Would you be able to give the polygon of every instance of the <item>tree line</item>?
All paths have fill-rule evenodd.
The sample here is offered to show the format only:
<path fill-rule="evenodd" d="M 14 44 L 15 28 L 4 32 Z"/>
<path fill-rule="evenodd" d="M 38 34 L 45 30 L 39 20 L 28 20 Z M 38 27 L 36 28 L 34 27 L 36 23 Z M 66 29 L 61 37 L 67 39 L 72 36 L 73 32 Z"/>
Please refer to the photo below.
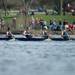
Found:
<path fill-rule="evenodd" d="M 21 7 L 26 7 L 27 5 L 31 7 L 29 8 L 35 8 L 37 6 L 45 6 L 43 7 L 53 9 L 59 12 L 57 13 L 60 13 L 60 8 L 61 10 L 63 7 L 63 11 L 65 11 L 65 7 L 67 3 L 71 3 L 71 2 L 75 1 L 75 0 L 5 0 L 0 0 L 0 9 L 4 9 L 6 12 L 7 9 L 11 10 L 9 9 L 19 9 Z M 62 1 L 62 8 L 61 7 L 61 1 Z"/>

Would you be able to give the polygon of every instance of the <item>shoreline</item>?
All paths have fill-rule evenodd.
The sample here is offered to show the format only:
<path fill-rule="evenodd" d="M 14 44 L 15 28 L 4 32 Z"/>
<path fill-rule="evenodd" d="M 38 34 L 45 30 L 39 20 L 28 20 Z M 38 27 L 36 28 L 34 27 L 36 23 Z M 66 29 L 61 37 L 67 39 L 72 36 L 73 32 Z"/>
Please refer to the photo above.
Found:
<path fill-rule="evenodd" d="M 43 30 L 39 29 L 29 29 L 29 32 L 35 35 L 40 34 L 41 34 Z M 25 29 L 10 29 L 13 34 L 22 34 L 23 33 Z M 48 29 L 46 29 L 46 30 L 48 34 L 51 34 L 56 35 L 54 34 L 60 35 L 61 34 L 61 30 L 59 31 L 52 31 Z M 7 30 L 8 29 L 3 29 L 1 30 L 0 28 L 0 34 L 6 34 Z M 69 30 L 71 31 L 68 30 L 69 35 L 75 35 L 75 30 Z"/>

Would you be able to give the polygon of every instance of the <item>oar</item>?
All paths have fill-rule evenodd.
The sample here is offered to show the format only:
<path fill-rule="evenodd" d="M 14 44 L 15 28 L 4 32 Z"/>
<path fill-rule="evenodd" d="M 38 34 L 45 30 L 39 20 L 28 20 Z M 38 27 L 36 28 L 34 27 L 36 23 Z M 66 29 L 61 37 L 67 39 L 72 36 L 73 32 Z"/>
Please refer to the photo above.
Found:
<path fill-rule="evenodd" d="M 15 37 L 12 33 L 12 39 L 16 40 L 15 39 Z"/>

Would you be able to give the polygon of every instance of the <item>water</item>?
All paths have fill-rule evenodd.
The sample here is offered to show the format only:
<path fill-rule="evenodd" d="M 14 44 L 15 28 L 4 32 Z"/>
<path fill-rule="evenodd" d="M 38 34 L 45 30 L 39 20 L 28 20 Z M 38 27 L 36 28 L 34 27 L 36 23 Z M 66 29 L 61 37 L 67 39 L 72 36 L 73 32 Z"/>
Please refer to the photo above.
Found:
<path fill-rule="evenodd" d="M 75 75 L 75 42 L 73 41 L 58 42 L 52 41 L 35 42 L 28 42 L 12 41 L 0 41 L 0 75 Z"/>

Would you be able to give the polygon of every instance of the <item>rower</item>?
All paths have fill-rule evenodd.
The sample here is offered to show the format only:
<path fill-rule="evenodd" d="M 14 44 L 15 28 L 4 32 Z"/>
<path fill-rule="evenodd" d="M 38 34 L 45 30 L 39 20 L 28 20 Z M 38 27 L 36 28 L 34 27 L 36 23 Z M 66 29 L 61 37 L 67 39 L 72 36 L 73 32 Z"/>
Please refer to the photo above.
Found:
<path fill-rule="evenodd" d="M 23 35 L 27 38 L 32 38 L 32 36 L 30 32 L 28 31 L 30 30 L 25 30 L 23 33 Z"/>
<path fill-rule="evenodd" d="M 63 32 L 62 30 L 62 35 L 63 39 L 68 40 L 69 40 L 69 35 L 65 29 Z"/>
<path fill-rule="evenodd" d="M 46 38 L 48 38 L 48 34 L 46 30 L 45 30 L 41 33 L 43 33 L 43 37 Z"/>
<path fill-rule="evenodd" d="M 11 32 L 9 26 L 6 33 L 6 35 L 8 38 L 12 38 L 13 36 L 13 34 Z"/>

